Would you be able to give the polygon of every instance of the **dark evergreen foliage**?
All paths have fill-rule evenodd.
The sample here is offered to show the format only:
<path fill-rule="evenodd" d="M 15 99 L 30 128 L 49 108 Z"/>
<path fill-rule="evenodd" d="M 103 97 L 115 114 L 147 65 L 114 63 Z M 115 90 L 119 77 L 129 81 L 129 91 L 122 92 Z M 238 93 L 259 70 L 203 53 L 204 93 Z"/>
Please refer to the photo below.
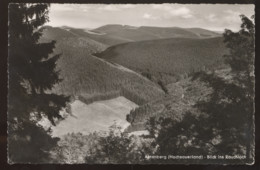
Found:
<path fill-rule="evenodd" d="M 255 31 L 254 22 L 245 16 L 241 14 L 242 23 L 240 32 L 233 32 L 230 30 L 225 30 L 224 37 L 226 45 L 230 50 L 230 54 L 225 56 L 225 60 L 231 69 L 231 78 L 225 77 L 220 77 L 213 73 L 209 73 L 201 72 L 194 75 L 194 80 L 199 79 L 213 89 L 213 93 L 209 93 L 209 100 L 204 100 L 199 102 L 194 106 L 199 109 L 200 114 L 195 114 L 187 113 L 181 121 L 176 121 L 170 118 L 165 118 L 157 119 L 151 118 L 148 124 L 148 129 L 155 140 L 155 142 L 159 147 L 157 154 L 162 155 L 175 154 L 190 155 L 198 153 L 206 155 L 246 155 L 246 160 L 232 160 L 237 163 L 242 162 L 253 163 L 254 159 L 254 140 L 253 136 L 254 132 L 254 62 L 255 55 L 254 50 L 254 45 Z"/>
<path fill-rule="evenodd" d="M 150 153 L 149 146 L 149 142 L 143 142 L 142 140 L 137 138 L 133 136 L 130 136 L 126 133 L 122 132 L 121 128 L 114 124 L 110 128 L 108 134 L 104 135 L 100 134 L 96 134 L 96 141 L 90 146 L 89 147 L 88 153 L 85 159 L 86 163 L 90 163 L 106 164 L 110 163 L 111 164 L 124 164 L 137 163 L 141 163 L 145 161 L 145 154 L 149 154 L 144 151 L 149 151 Z"/>
<path fill-rule="evenodd" d="M 32 4 L 18 3 L 20 4 L 9 4 L 9 11 L 9 81 L 8 110 L 8 130 L 9 136 L 8 141 L 9 161 L 10 163 L 21 162 L 35 162 L 33 163 L 44 161 L 44 157 L 46 157 L 46 150 L 50 149 L 55 143 L 56 139 L 52 139 L 44 129 L 36 123 L 45 115 L 54 125 L 54 120 L 62 117 L 59 113 L 61 108 L 65 107 L 69 98 L 65 96 L 47 93 L 46 91 L 51 89 L 53 85 L 61 81 L 58 76 L 58 72 L 55 68 L 57 59 L 58 59 L 60 55 L 50 56 L 55 46 L 55 41 L 48 43 L 39 43 L 38 41 L 41 35 L 39 28 L 48 21 L 48 12 L 49 4 L 40 3 Z"/>

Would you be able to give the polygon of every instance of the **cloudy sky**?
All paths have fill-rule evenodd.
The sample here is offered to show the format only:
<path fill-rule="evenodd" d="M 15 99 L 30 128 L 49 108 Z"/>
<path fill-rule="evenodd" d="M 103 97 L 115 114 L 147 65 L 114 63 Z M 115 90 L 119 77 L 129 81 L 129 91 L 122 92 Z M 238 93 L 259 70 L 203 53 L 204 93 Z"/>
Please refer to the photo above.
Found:
<path fill-rule="evenodd" d="M 77 28 L 96 28 L 103 25 L 110 24 L 118 24 L 136 26 L 147 26 L 170 27 L 185 27 L 183 28 L 198 27 L 218 31 L 222 31 L 226 28 L 231 29 L 235 31 L 239 29 L 240 21 L 239 15 L 244 14 L 247 16 L 254 14 L 254 5 L 237 5 L 233 4 L 231 5 L 223 4 L 225 5 L 207 4 L 140 4 L 136 5 L 130 4 L 116 4 L 114 5 L 108 4 L 51 4 L 49 16 L 50 22 L 46 25 L 57 26 L 69 26 Z"/>

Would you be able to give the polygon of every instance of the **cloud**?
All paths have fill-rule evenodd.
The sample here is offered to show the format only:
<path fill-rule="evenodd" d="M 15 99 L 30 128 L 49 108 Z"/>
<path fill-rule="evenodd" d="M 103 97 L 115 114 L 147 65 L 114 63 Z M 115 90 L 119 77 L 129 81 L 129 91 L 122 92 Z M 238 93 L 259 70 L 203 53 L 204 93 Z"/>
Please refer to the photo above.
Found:
<path fill-rule="evenodd" d="M 91 7 L 87 6 L 89 5 L 81 4 L 51 4 L 51 9 L 52 11 L 65 12 L 88 12 Z"/>
<path fill-rule="evenodd" d="M 178 17 L 187 18 L 191 18 L 193 17 L 192 12 L 189 8 L 185 7 L 181 7 L 173 6 L 174 5 L 169 6 L 169 4 L 155 4 L 151 6 L 153 7 L 151 8 L 158 10 L 160 10 L 166 12 L 164 16 L 167 18 L 172 17 Z"/>
<path fill-rule="evenodd" d="M 120 10 L 117 6 L 113 5 L 105 5 L 103 6 L 102 6 L 98 8 L 99 10 L 112 11 L 119 11 Z"/>
<path fill-rule="evenodd" d="M 170 11 L 170 14 L 173 16 L 179 16 L 185 18 L 192 18 L 193 16 L 191 13 L 190 9 L 189 9 L 186 7 L 179 7 L 181 8 L 174 9 Z"/>
<path fill-rule="evenodd" d="M 216 14 L 209 14 L 209 15 L 205 17 L 208 21 L 213 22 L 217 21 L 217 19 Z"/>
<path fill-rule="evenodd" d="M 144 19 L 147 19 L 156 20 L 160 18 L 147 13 L 146 12 L 143 16 Z"/>
<path fill-rule="evenodd" d="M 223 12 L 227 14 L 226 15 L 223 19 L 227 22 L 236 23 L 240 23 L 241 21 L 240 17 L 241 13 L 236 11 L 231 10 L 227 10 Z"/>
<path fill-rule="evenodd" d="M 128 9 L 135 8 L 135 5 L 131 4 L 126 4 L 124 5 L 123 5 L 118 6 L 124 9 Z"/>
<path fill-rule="evenodd" d="M 152 7 L 153 9 L 166 10 L 167 11 L 172 9 L 172 7 L 167 5 L 168 4 L 153 4 Z"/>
<path fill-rule="evenodd" d="M 98 8 L 99 10 L 110 11 L 121 11 L 127 9 L 131 9 L 135 7 L 135 5 L 131 4 L 126 4 L 124 5 L 103 5 Z"/>
<path fill-rule="evenodd" d="M 51 4 L 51 10 L 58 11 L 73 11 L 74 9 L 71 5 L 67 5 L 55 4 Z"/>

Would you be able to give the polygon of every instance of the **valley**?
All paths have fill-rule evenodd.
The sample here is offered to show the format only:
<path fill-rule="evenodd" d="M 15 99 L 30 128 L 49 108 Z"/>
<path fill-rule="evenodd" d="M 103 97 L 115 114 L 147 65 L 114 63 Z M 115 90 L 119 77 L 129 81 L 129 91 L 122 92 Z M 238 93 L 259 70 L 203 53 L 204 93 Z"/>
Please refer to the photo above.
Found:
<path fill-rule="evenodd" d="M 107 25 L 96 29 L 88 30 L 65 27 L 57 28 L 46 26 L 43 30 L 42 42 L 56 41 L 56 47 L 54 52 L 62 55 L 57 63 L 57 70 L 60 70 L 60 77 L 64 80 L 55 86 L 52 91 L 58 94 L 64 94 L 72 96 L 71 106 L 73 115 L 79 115 L 80 120 L 70 115 L 63 121 L 53 128 L 53 136 L 59 136 L 73 132 L 89 133 L 94 131 L 105 130 L 116 120 L 128 132 L 132 134 L 138 134 L 145 130 L 146 121 L 152 116 L 169 116 L 179 120 L 187 110 L 192 110 L 192 104 L 199 100 L 197 96 L 203 99 L 204 90 L 208 91 L 205 95 L 211 91 L 199 82 L 192 82 L 189 76 L 198 71 L 205 70 L 216 70 L 225 68 L 223 61 L 222 56 L 228 52 L 224 46 L 223 40 L 218 33 L 198 28 L 185 29 L 175 27 L 171 28 L 149 27 L 135 27 L 116 25 Z M 76 124 L 82 124 L 77 128 Z M 119 112 L 123 112 L 119 117 Z"/>

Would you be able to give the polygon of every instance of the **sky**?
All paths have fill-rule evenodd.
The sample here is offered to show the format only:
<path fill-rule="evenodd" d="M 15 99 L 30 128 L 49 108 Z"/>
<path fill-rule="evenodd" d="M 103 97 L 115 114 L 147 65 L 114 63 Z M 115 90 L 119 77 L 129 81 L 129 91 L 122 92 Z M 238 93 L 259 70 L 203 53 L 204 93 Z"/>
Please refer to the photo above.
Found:
<path fill-rule="evenodd" d="M 110 24 L 115 24 L 137 26 L 146 26 L 169 27 L 177 27 L 188 28 L 197 27 L 217 31 L 222 31 L 226 28 L 235 31 L 239 29 L 241 22 L 239 15 L 243 14 L 249 17 L 254 14 L 254 5 L 229 4 L 51 4 L 49 15 L 49 20 L 51 20 L 46 24 L 55 27 L 62 26 L 68 26 L 76 28 L 87 28 L 91 29 Z"/>

